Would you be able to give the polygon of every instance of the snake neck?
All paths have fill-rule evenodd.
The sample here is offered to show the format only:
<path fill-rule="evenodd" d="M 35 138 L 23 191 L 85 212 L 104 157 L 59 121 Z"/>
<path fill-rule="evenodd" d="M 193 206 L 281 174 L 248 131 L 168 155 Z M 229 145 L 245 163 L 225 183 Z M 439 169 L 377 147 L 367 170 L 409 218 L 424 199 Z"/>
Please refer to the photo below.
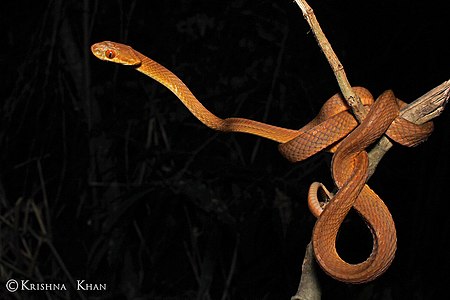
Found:
<path fill-rule="evenodd" d="M 141 64 L 136 67 L 138 71 L 152 78 L 166 87 L 182 102 L 195 117 L 205 125 L 212 129 L 224 132 L 239 132 L 251 134 L 269 139 L 282 143 L 289 141 L 298 135 L 298 131 L 275 126 L 243 118 L 233 118 L 221 119 L 211 112 L 204 106 L 200 102 L 183 82 L 173 73 L 162 65 L 135 50 L 136 55 L 141 60 Z"/>
<path fill-rule="evenodd" d="M 200 103 L 189 89 L 176 75 L 160 64 L 144 55 L 136 51 L 136 55 L 141 59 L 141 65 L 135 68 L 140 72 L 152 78 L 166 87 L 180 99 L 183 104 L 187 107 L 192 114 L 204 124 L 212 129 L 219 130 L 223 127 L 223 120 L 212 113 Z"/>

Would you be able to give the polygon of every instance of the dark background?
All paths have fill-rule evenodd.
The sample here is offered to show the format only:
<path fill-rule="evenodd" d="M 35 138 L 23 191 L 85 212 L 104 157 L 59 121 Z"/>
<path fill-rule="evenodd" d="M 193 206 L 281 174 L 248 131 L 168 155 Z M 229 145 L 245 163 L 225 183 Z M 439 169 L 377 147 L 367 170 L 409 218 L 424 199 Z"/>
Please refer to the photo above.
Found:
<path fill-rule="evenodd" d="M 10 295 L 1 285 L 0 297 L 18 299 L 180 299 L 288 299 L 294 295 L 300 278 L 301 262 L 315 221 L 307 209 L 306 195 L 310 182 L 321 181 L 330 185 L 329 154 L 320 154 L 302 163 L 290 164 L 279 155 L 276 143 L 247 135 L 215 133 L 198 122 L 168 90 L 136 71 L 94 59 L 89 48 L 92 43 L 104 40 L 124 42 L 161 63 L 180 76 L 207 108 L 221 117 L 240 116 L 290 128 L 300 128 L 316 114 L 325 100 L 339 90 L 335 79 L 296 3 L 290 0 L 263 1 L 247 0 L 215 1 L 185 0 L 149 1 L 61 1 L 18 1 L 3 1 L 0 19 L 2 31 L 0 109 L 0 276 L 2 283 L 11 278 L 50 283 L 63 282 L 70 292 L 18 292 Z M 444 112 L 435 122 L 435 131 L 426 143 L 412 149 L 395 146 L 383 160 L 368 184 L 385 200 L 396 221 L 398 240 L 397 257 L 387 272 L 374 282 L 355 286 L 334 281 L 319 270 L 324 299 L 433 299 L 446 292 L 449 281 L 448 239 L 450 226 L 447 212 L 450 208 L 447 189 L 450 178 L 449 152 L 449 112 Z M 391 88 L 400 99 L 410 102 L 449 78 L 448 12 L 437 4 L 445 1 L 325 1 L 310 1 L 322 27 L 345 68 L 351 84 L 365 86 L 375 95 Z M 344 225 L 337 245 L 342 256 L 352 262 L 364 261 L 371 249 L 371 235 L 357 216 L 351 215 Z M 69 283 L 77 279 L 108 284 L 107 292 L 76 293 Z"/>

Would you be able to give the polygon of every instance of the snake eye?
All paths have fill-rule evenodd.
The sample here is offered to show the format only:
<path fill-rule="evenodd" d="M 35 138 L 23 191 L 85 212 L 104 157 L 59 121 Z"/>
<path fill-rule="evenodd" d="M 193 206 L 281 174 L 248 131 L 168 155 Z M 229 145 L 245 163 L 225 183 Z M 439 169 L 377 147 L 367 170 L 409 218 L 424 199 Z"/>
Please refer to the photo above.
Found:
<path fill-rule="evenodd" d="M 115 51 L 111 50 L 106 50 L 105 52 L 105 56 L 110 59 L 113 59 L 116 55 Z"/>

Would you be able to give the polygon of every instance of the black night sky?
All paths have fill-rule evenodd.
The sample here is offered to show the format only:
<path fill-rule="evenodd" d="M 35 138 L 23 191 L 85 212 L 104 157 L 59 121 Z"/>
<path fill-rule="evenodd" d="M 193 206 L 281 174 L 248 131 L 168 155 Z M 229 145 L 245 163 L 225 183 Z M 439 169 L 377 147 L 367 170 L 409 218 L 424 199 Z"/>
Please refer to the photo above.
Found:
<path fill-rule="evenodd" d="M 310 182 L 320 181 L 331 187 L 330 154 L 321 153 L 301 163 L 291 164 L 279 154 L 276 143 L 249 135 L 214 132 L 196 120 L 172 93 L 149 78 L 129 68 L 100 61 L 89 52 L 91 43 L 108 40 L 126 43 L 167 67 L 180 77 L 209 110 L 221 117 L 244 117 L 287 128 L 299 129 L 316 115 L 324 101 L 339 90 L 333 74 L 298 6 L 291 0 L 151 0 L 89 0 L 2 1 L 0 20 L 2 26 L 0 112 L 0 299 L 291 299 L 297 290 L 303 257 L 315 220 L 305 204 Z M 337 282 L 318 269 L 323 299 L 435 299 L 448 292 L 450 261 L 448 247 L 450 234 L 448 185 L 450 181 L 450 115 L 447 111 L 435 120 L 435 131 L 426 143 L 410 149 L 397 145 L 384 157 L 369 184 L 388 205 L 397 226 L 398 248 L 393 265 L 378 279 L 367 284 L 351 285 Z M 390 88 L 403 101 L 410 102 L 450 78 L 449 13 L 438 1 L 315 1 L 309 2 L 346 71 L 351 85 L 367 87 L 375 96 Z M 361 219 L 353 212 L 341 228 L 337 248 L 346 260 L 357 263 L 368 257 L 373 240 Z M 5 284 L 9 280 L 65 284 L 68 291 L 7 291 Z M 76 291 L 76 280 L 107 285 L 106 291 Z"/>

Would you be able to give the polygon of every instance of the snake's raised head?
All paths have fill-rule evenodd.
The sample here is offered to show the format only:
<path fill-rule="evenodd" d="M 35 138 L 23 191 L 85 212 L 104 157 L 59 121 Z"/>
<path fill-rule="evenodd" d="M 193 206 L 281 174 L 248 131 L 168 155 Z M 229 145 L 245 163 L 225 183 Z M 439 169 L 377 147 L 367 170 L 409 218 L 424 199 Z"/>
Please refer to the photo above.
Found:
<path fill-rule="evenodd" d="M 130 46 L 114 42 L 106 41 L 98 43 L 92 45 L 91 48 L 92 53 L 98 58 L 102 60 L 118 63 L 129 66 L 133 66 L 137 67 L 141 64 L 141 60 L 137 55 L 135 51 Z"/>

